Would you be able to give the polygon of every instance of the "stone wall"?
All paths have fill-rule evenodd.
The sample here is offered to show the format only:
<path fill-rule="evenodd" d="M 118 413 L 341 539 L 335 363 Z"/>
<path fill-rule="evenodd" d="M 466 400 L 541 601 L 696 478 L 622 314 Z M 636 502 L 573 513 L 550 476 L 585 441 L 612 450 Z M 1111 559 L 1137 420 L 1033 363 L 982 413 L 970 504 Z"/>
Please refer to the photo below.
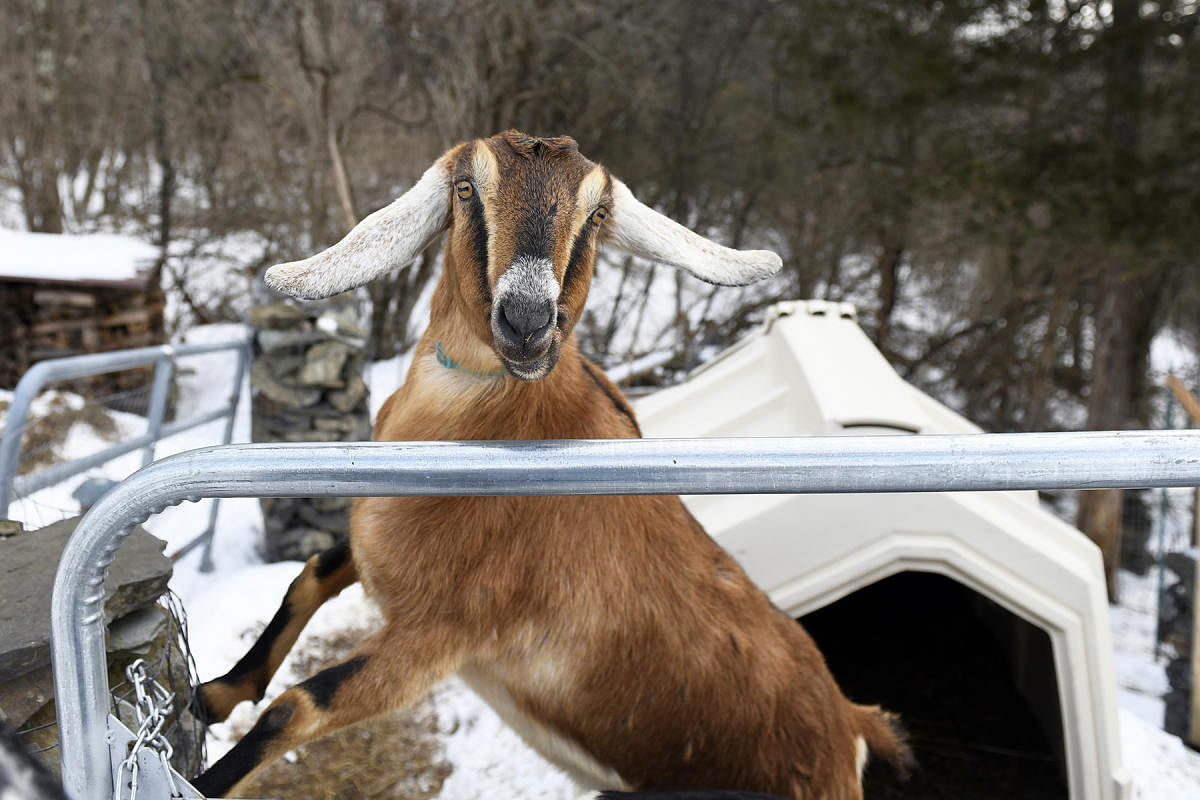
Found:
<path fill-rule="evenodd" d="M 107 623 L 108 678 L 118 716 L 132 731 L 138 729 L 124 670 L 137 659 L 145 659 L 150 675 L 179 698 L 164 730 L 174 749 L 172 763 L 181 774 L 191 777 L 199 769 L 205 728 L 188 710 L 191 689 L 190 672 L 179 634 L 180 624 L 169 609 L 158 602 L 172 573 L 171 562 L 162 554 L 164 543 L 137 527 L 118 550 L 105 580 L 105 615 Z M 39 752 L 41 759 L 56 772 L 60 763 L 50 655 L 50 611 L 51 589 L 60 555 L 79 518 L 74 518 L 31 532 L 0 536 L 0 718 L 19 731 L 25 747 Z"/>
<path fill-rule="evenodd" d="M 346 307 L 302 308 L 286 302 L 252 308 L 248 316 L 255 329 L 255 344 L 251 378 L 254 391 L 252 411 L 252 439 L 257 442 L 321 442 L 370 440 L 371 431 L 366 388 L 363 378 L 365 334 L 356 324 L 352 311 Z M 265 498 L 260 501 L 264 516 L 266 557 L 275 560 L 302 560 L 331 546 L 348 532 L 350 499 L 346 498 Z"/>

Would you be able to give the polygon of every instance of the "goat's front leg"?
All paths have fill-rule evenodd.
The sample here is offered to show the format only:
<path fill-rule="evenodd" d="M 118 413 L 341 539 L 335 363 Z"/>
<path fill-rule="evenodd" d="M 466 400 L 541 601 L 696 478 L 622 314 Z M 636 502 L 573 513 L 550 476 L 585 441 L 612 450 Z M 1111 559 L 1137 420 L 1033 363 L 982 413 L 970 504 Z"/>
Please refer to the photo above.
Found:
<path fill-rule="evenodd" d="M 358 580 L 348 541 L 343 541 L 308 560 L 299 576 L 292 582 L 277 612 L 253 646 L 239 662 L 223 676 L 203 684 L 198 700 L 203 707 L 196 709 L 208 723 L 223 721 L 238 703 L 244 700 L 259 701 L 269 682 L 313 614 L 327 601 Z"/>
<path fill-rule="evenodd" d="M 225 755 L 193 782 L 206 797 L 237 796 L 243 783 L 266 764 L 305 743 L 365 719 L 412 704 L 437 682 L 457 670 L 465 659 L 451 631 L 436 628 L 413 632 L 389 626 L 368 638 L 346 660 L 324 670 L 280 695 L 264 712 L 251 730 Z"/>

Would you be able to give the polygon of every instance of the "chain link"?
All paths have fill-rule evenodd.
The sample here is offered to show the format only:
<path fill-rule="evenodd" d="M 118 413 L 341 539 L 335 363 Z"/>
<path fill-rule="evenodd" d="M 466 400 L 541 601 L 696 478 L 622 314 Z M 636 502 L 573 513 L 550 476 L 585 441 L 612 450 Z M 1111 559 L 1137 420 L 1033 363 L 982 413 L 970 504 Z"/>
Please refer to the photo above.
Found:
<path fill-rule="evenodd" d="M 183 796 L 175 782 L 169 760 L 173 753 L 173 748 L 163 733 L 163 729 L 174 708 L 175 693 L 168 691 L 147 675 L 145 661 L 139 658 L 127 667 L 126 674 L 135 692 L 134 708 L 138 724 L 138 728 L 134 741 L 130 744 L 128 755 L 121 764 L 117 776 L 117 800 L 123 800 L 124 789 L 128 786 L 129 790 L 127 800 L 137 800 L 139 781 L 138 754 L 145 749 L 153 751 L 163 766 L 171 791 L 170 798 L 179 798 Z"/>

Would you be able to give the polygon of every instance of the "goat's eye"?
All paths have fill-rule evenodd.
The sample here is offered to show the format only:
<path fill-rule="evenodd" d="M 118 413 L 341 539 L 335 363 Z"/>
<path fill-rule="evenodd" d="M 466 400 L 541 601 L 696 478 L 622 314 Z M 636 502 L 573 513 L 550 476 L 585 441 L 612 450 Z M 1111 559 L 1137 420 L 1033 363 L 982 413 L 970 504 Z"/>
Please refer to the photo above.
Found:
<path fill-rule="evenodd" d="M 457 182 L 455 186 L 457 195 L 460 199 L 465 200 L 470 199 L 474 193 L 474 188 L 470 182 L 465 180 Z"/>
<path fill-rule="evenodd" d="M 594 211 L 591 217 L 591 222 L 596 225 L 600 225 L 608 217 L 608 210 L 602 206 Z"/>

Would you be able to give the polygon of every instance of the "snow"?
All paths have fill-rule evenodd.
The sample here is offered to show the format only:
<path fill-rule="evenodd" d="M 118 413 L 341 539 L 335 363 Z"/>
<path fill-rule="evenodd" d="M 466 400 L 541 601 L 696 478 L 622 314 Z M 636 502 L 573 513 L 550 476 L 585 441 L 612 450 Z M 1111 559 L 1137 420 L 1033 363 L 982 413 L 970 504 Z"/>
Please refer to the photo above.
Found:
<path fill-rule="evenodd" d="M 1125 712 L 1134 715 L 1148 724 L 1161 728 L 1164 717 L 1163 695 L 1169 690 L 1164 666 L 1155 655 L 1155 606 L 1145 601 L 1156 594 L 1156 574 L 1152 572 L 1150 576 L 1144 579 L 1123 570 L 1119 575 L 1119 592 L 1125 603 L 1109 608 L 1114 644 L 1114 660 L 1119 704 Z"/>
<path fill-rule="evenodd" d="M 35 529 L 80 512 L 72 493 L 89 476 L 122 480 L 142 466 L 143 452 L 138 449 L 57 485 L 14 500 L 9 511 L 11 518 L 23 521 L 28 529 Z M 232 350 L 218 353 L 181 357 L 177 361 L 178 420 L 224 405 L 231 393 L 235 354 Z M 218 568 L 231 568 L 257 560 L 256 545 L 262 525 L 257 500 L 240 498 L 221 501 L 217 525 L 219 546 L 213 552 Z M 173 553 L 207 528 L 212 500 L 173 506 L 148 520 L 145 527 L 167 543 L 166 553 Z M 222 418 L 161 441 L 154 452 L 156 458 L 221 442 L 226 422 Z M 58 452 L 61 460 L 71 460 L 105 449 L 113 443 L 99 436 L 91 426 L 78 422 L 72 426 Z M 204 343 L 244 340 L 248 330 L 240 324 L 221 324 L 194 329 L 181 342 Z M 141 435 L 146 429 L 146 418 L 133 414 L 110 410 L 121 440 Z M 233 432 L 233 441 L 249 441 L 248 381 L 243 381 Z M 190 585 L 208 576 L 193 575 L 178 565 L 173 587 L 187 603 Z M 184 558 L 180 565 L 194 569 L 201 556 L 198 549 Z M 53 392 L 40 395 L 33 408 L 43 407 Z M 0 393 L 0 399 L 8 399 L 12 393 Z M 71 401 L 82 406 L 82 398 Z"/>
<path fill-rule="evenodd" d="M 163 289 L 166 296 L 164 315 L 168 332 L 188 331 L 196 326 L 192 304 L 205 309 L 217 309 L 225 315 L 243 315 L 252 304 L 265 301 L 265 296 L 257 295 L 253 270 L 245 269 L 245 265 L 270 262 L 271 241 L 260 234 L 245 231 L 230 233 L 211 240 L 198 231 L 191 237 L 186 231 L 170 246 L 170 257 L 165 266 L 163 278 Z"/>
<path fill-rule="evenodd" d="M 285 589 L 303 566 L 297 562 L 262 564 L 257 549 L 263 523 L 256 500 L 222 500 L 216 529 L 214 573 L 200 574 L 198 551 L 178 561 L 172 585 L 190 612 L 190 639 L 201 677 L 220 675 L 237 661 L 274 614 Z M 1200 756 L 1160 729 L 1166 682 L 1162 663 L 1155 658 L 1153 605 L 1145 599 L 1156 591 L 1157 578 L 1153 571 L 1148 579 L 1122 574 L 1122 596 L 1129 601 L 1111 609 L 1123 760 L 1133 778 L 1134 798 L 1176 800 L 1195 797 L 1200 783 Z M 453 770 L 442 788 L 442 800 L 473 800 L 503 796 L 545 800 L 568 800 L 577 796 L 577 787 L 561 772 L 538 756 L 457 678 L 448 679 L 434 690 L 440 745 Z M 220 353 L 180 360 L 179 414 L 198 413 L 223 403 L 228 394 L 234 354 Z M 378 613 L 357 585 L 325 605 L 308 625 L 296 649 L 303 651 L 306 643 L 347 629 L 366 635 L 379 621 Z M 222 755 L 278 692 L 303 679 L 288 659 L 272 682 L 263 705 L 241 704 L 226 723 L 211 727 L 209 739 L 210 760 Z M 171 553 L 205 529 L 211 500 L 170 508 L 149 520 L 146 527 L 167 541 Z M 12 513 L 33 528 L 78 511 L 70 493 L 85 475 L 43 491 L 14 504 Z M 403 356 L 370 365 L 367 376 L 372 414 L 407 372 L 409 358 Z M 161 443 L 158 456 L 219 442 L 224 422 L 218 421 Z M 76 457 L 109 444 L 86 425 L 76 424 L 63 447 L 63 456 Z M 186 340 L 193 342 L 223 341 L 245 335 L 241 325 L 193 328 Z M 141 465 L 141 452 L 121 457 L 93 473 L 121 479 Z M 244 385 L 234 430 L 234 442 L 249 440 L 248 388 Z M 121 437 L 144 431 L 144 418 L 114 412 Z"/>
<path fill-rule="evenodd" d="M 524 745 L 518 736 L 480 699 L 456 677 L 451 677 L 434 689 L 440 746 L 453 771 L 442 786 L 441 800 L 477 800 L 499 796 L 518 796 L 531 800 L 571 800 L 579 791 L 569 778 Z M 248 565 L 212 578 L 186 605 L 204 612 L 190 615 L 189 634 L 199 673 L 203 676 L 222 675 L 243 655 L 278 606 L 280 599 L 303 565 L 299 562 Z M 311 649 L 314 642 L 348 631 L 365 636 L 380 623 L 378 612 L 356 583 L 317 611 L 268 687 L 260 704 L 243 703 L 236 707 L 227 721 L 211 727 L 207 746 L 210 762 L 224 754 L 280 692 L 310 676 L 297 671 L 295 654 Z"/>
<path fill-rule="evenodd" d="M 455 676 L 439 686 L 434 696 L 442 742 L 447 759 L 455 768 L 442 786 L 441 800 L 483 800 L 498 797 L 520 797 L 526 800 L 574 800 L 581 790 L 570 778 L 529 749 L 514 731 L 505 725 L 489 706 Z"/>
<path fill-rule="evenodd" d="M 107 233 L 81 234 L 46 234 L 0 228 L 0 277 L 15 279 L 94 282 L 121 282 L 145 279 L 159 255 L 159 249 L 146 241 L 130 236 Z"/>
<path fill-rule="evenodd" d="M 365 371 L 364 380 L 368 387 L 368 405 L 371 418 L 373 423 L 382 405 L 393 391 L 403 383 L 410 365 L 412 356 L 411 351 L 387 360 L 368 363 Z"/>
<path fill-rule="evenodd" d="M 1200 789 L 1200 753 L 1187 749 L 1179 738 L 1167 734 L 1122 706 L 1119 713 L 1121 741 L 1125 763 L 1133 776 L 1133 800 L 1193 800 Z"/>

